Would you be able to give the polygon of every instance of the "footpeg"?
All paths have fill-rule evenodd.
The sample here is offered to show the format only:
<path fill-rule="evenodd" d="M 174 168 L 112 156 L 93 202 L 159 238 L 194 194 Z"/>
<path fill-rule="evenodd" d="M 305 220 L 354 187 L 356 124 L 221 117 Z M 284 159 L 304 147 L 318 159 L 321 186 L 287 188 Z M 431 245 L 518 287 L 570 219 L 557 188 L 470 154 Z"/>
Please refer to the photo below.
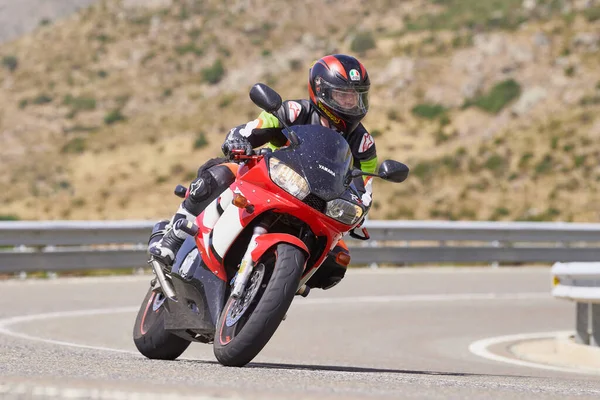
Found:
<path fill-rule="evenodd" d="M 305 284 L 301 286 L 296 293 L 296 295 L 299 295 L 303 297 L 307 297 L 310 292 L 311 288 Z"/>

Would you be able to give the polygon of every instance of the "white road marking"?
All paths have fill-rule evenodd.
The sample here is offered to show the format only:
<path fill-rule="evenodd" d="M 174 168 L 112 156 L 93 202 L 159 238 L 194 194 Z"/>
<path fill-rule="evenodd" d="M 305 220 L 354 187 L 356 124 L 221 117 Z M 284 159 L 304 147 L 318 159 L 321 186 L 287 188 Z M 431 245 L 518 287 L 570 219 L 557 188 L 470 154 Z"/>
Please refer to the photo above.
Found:
<path fill-rule="evenodd" d="M 541 292 L 531 292 L 529 293 L 508 293 L 504 294 L 492 293 L 472 293 L 440 294 L 409 295 L 389 296 L 364 296 L 352 297 L 299 299 L 293 302 L 292 306 L 296 305 L 331 304 L 364 303 L 417 302 L 441 301 L 445 302 L 456 301 L 485 300 L 517 300 L 552 299 L 551 293 Z"/>
<path fill-rule="evenodd" d="M 108 389 L 84 388 L 62 387 L 47 385 L 42 385 L 34 383 L 30 384 L 18 383 L 20 384 L 0 384 L 0 397 L 4 398 L 5 394 L 9 399 L 12 396 L 19 396 L 68 399 L 84 399 L 91 398 L 101 400 L 125 400 L 123 399 L 148 400 L 154 399 L 161 400 L 185 400 L 189 399 L 200 400 L 237 400 L 242 398 L 237 396 L 228 396 L 220 394 L 216 396 L 198 394 L 190 395 L 183 395 L 172 393 L 156 393 L 114 390 Z"/>
<path fill-rule="evenodd" d="M 86 316 L 109 314 L 133 312 L 138 310 L 139 306 L 134 307 L 127 307 L 103 309 L 96 309 L 72 311 L 46 313 L 42 314 L 28 315 L 0 319 L 0 333 L 12 337 L 34 341 L 57 345 L 86 349 L 124 353 L 141 356 L 138 352 L 97 346 L 93 346 L 49 339 L 29 335 L 11 330 L 8 327 L 16 324 L 42 320 L 71 317 Z"/>
<path fill-rule="evenodd" d="M 569 331 L 558 331 L 554 332 L 546 332 L 510 335 L 483 339 L 472 343 L 469 347 L 470 352 L 480 357 L 495 361 L 521 366 L 554 371 L 583 374 L 600 375 L 600 371 L 586 368 L 571 368 L 531 362 L 503 356 L 495 354 L 488 350 L 490 346 L 505 343 L 515 342 L 524 340 L 547 339 L 566 335 L 573 332 Z"/>
<path fill-rule="evenodd" d="M 498 294 L 494 293 L 448 294 L 414 295 L 394 296 L 373 296 L 305 299 L 298 299 L 292 305 L 303 306 L 333 304 L 375 303 L 406 302 L 447 301 L 494 300 L 552 299 L 549 293 L 534 292 L 530 293 Z M 131 306 L 127 307 L 68 311 L 9 317 L 0 320 L 0 333 L 12 337 L 56 345 L 93 350 L 116 352 L 142 356 L 137 352 L 127 350 L 80 344 L 44 338 L 17 332 L 9 328 L 17 324 L 51 319 L 123 313 L 132 313 L 138 310 L 140 306 Z"/>

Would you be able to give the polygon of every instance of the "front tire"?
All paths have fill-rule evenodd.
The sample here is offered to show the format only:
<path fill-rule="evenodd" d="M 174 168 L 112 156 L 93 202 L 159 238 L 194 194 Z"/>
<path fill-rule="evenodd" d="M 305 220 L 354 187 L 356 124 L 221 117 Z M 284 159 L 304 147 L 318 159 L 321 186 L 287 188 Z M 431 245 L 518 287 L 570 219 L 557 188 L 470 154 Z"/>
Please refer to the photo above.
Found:
<path fill-rule="evenodd" d="M 164 329 L 165 310 L 164 303 L 166 300 L 162 293 L 150 289 L 144 299 L 137 316 L 133 330 L 133 339 L 136 346 L 141 354 L 150 359 L 174 360 L 180 356 L 187 348 L 191 342 L 169 332 Z"/>
<path fill-rule="evenodd" d="M 304 267 L 306 257 L 302 250 L 285 243 L 279 243 L 275 250 L 265 254 L 257 264 L 250 278 L 248 285 L 240 299 L 229 298 L 218 321 L 213 348 L 216 358 L 223 366 L 243 366 L 250 362 L 262 349 L 270 339 L 283 319 L 295 295 Z M 249 293 L 252 297 L 240 312 L 240 302 L 247 299 L 246 295 L 253 290 L 257 292 Z M 257 279 L 261 279 L 258 290 L 254 285 Z"/>

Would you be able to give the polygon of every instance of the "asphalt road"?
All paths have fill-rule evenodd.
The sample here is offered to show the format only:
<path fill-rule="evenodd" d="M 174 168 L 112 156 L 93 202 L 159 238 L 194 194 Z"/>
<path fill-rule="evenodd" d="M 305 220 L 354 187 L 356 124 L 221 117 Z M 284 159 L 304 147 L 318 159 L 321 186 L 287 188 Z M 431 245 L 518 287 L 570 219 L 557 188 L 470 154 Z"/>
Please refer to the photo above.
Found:
<path fill-rule="evenodd" d="M 573 330 L 575 317 L 574 304 L 551 298 L 549 268 L 497 268 L 465 269 L 440 268 L 354 271 L 338 286 L 328 291 L 313 291 L 308 298 L 297 298 L 280 328 L 261 354 L 245 368 L 227 368 L 216 363 L 210 345 L 192 344 L 180 360 L 172 362 L 148 360 L 138 355 L 131 338 L 132 326 L 137 309 L 148 286 L 148 277 L 77 279 L 61 279 L 50 281 L 9 281 L 0 283 L 0 398 L 85 398 L 108 399 L 145 398 L 175 399 L 186 398 L 215 399 L 410 399 L 598 399 L 600 395 L 600 376 L 519 365 L 487 359 L 470 352 L 469 347 L 476 341 L 506 335 Z M 505 345 L 496 345 L 494 351 L 509 356 Z"/>

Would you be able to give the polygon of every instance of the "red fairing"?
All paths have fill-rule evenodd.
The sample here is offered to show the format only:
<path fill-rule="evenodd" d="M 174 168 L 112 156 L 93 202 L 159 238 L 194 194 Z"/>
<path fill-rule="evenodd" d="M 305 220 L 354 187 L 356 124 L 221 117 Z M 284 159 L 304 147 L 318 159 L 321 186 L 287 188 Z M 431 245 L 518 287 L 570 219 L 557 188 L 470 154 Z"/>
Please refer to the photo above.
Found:
<path fill-rule="evenodd" d="M 268 211 L 273 211 L 277 213 L 293 215 L 308 224 L 310 228 L 315 235 L 327 238 L 327 242 L 324 250 L 312 265 L 306 265 L 304 276 L 317 266 L 321 264 L 329 252 L 342 237 L 342 232 L 346 232 L 353 227 L 341 223 L 319 212 L 283 190 L 271 180 L 265 160 L 244 156 L 248 158 L 247 164 L 239 168 L 237 179 L 230 187 L 233 192 L 242 194 L 253 208 L 252 212 L 248 212 L 245 208 L 238 208 L 240 223 L 243 227 L 248 226 L 255 218 Z M 199 233 L 195 239 L 203 262 L 217 277 L 224 281 L 228 279 L 222 259 L 213 253 L 210 247 L 206 249 L 204 241 L 204 234 L 210 234 L 213 228 L 205 226 L 203 222 L 204 211 L 197 217 L 196 222 L 199 228 Z M 257 237 L 258 246 L 252 253 L 252 261 L 257 261 L 264 252 L 276 244 L 283 242 L 289 243 L 305 251 L 308 259 L 310 251 L 301 240 L 289 234 L 277 233 L 268 233 Z M 228 257 L 226 252 L 223 258 Z M 233 204 L 227 207 L 235 207 Z"/>
<path fill-rule="evenodd" d="M 259 262 L 258 261 L 267 250 L 272 247 L 278 243 L 288 243 L 293 245 L 299 248 L 305 252 L 307 259 L 310 255 L 309 251 L 305 244 L 298 238 L 289 234 L 279 233 L 268 233 L 260 236 L 256 238 L 257 245 L 251 253 L 252 259 L 255 262 Z"/>
<path fill-rule="evenodd" d="M 196 217 L 196 224 L 199 229 L 199 231 L 195 238 L 196 245 L 198 249 L 203 262 L 217 277 L 224 281 L 227 281 L 227 275 L 224 267 L 221 262 L 213 253 L 211 249 L 205 247 L 204 238 L 204 234 L 210 235 L 212 228 L 204 225 L 204 210 L 200 215 Z"/>
<path fill-rule="evenodd" d="M 352 227 L 339 222 L 319 212 L 283 190 L 270 179 L 266 162 L 263 160 L 238 179 L 230 188 L 234 191 L 239 190 L 249 201 L 254 207 L 254 212 L 251 214 L 244 210 L 240 210 L 240 216 L 242 225 L 246 226 L 257 216 L 269 210 L 279 213 L 292 215 L 302 220 L 309 225 L 314 234 L 318 236 L 326 236 L 328 240 L 325 250 L 313 265 L 308 265 L 305 274 L 314 267 L 321 264 L 328 252 L 342 237 L 342 233 L 351 229 Z"/>
<path fill-rule="evenodd" d="M 218 260 L 210 249 L 205 249 L 203 237 L 200 232 L 195 238 L 196 244 L 203 262 L 218 278 L 226 282 L 227 280 L 227 275 L 223 264 Z M 197 223 L 200 218 L 198 216 Z"/>

